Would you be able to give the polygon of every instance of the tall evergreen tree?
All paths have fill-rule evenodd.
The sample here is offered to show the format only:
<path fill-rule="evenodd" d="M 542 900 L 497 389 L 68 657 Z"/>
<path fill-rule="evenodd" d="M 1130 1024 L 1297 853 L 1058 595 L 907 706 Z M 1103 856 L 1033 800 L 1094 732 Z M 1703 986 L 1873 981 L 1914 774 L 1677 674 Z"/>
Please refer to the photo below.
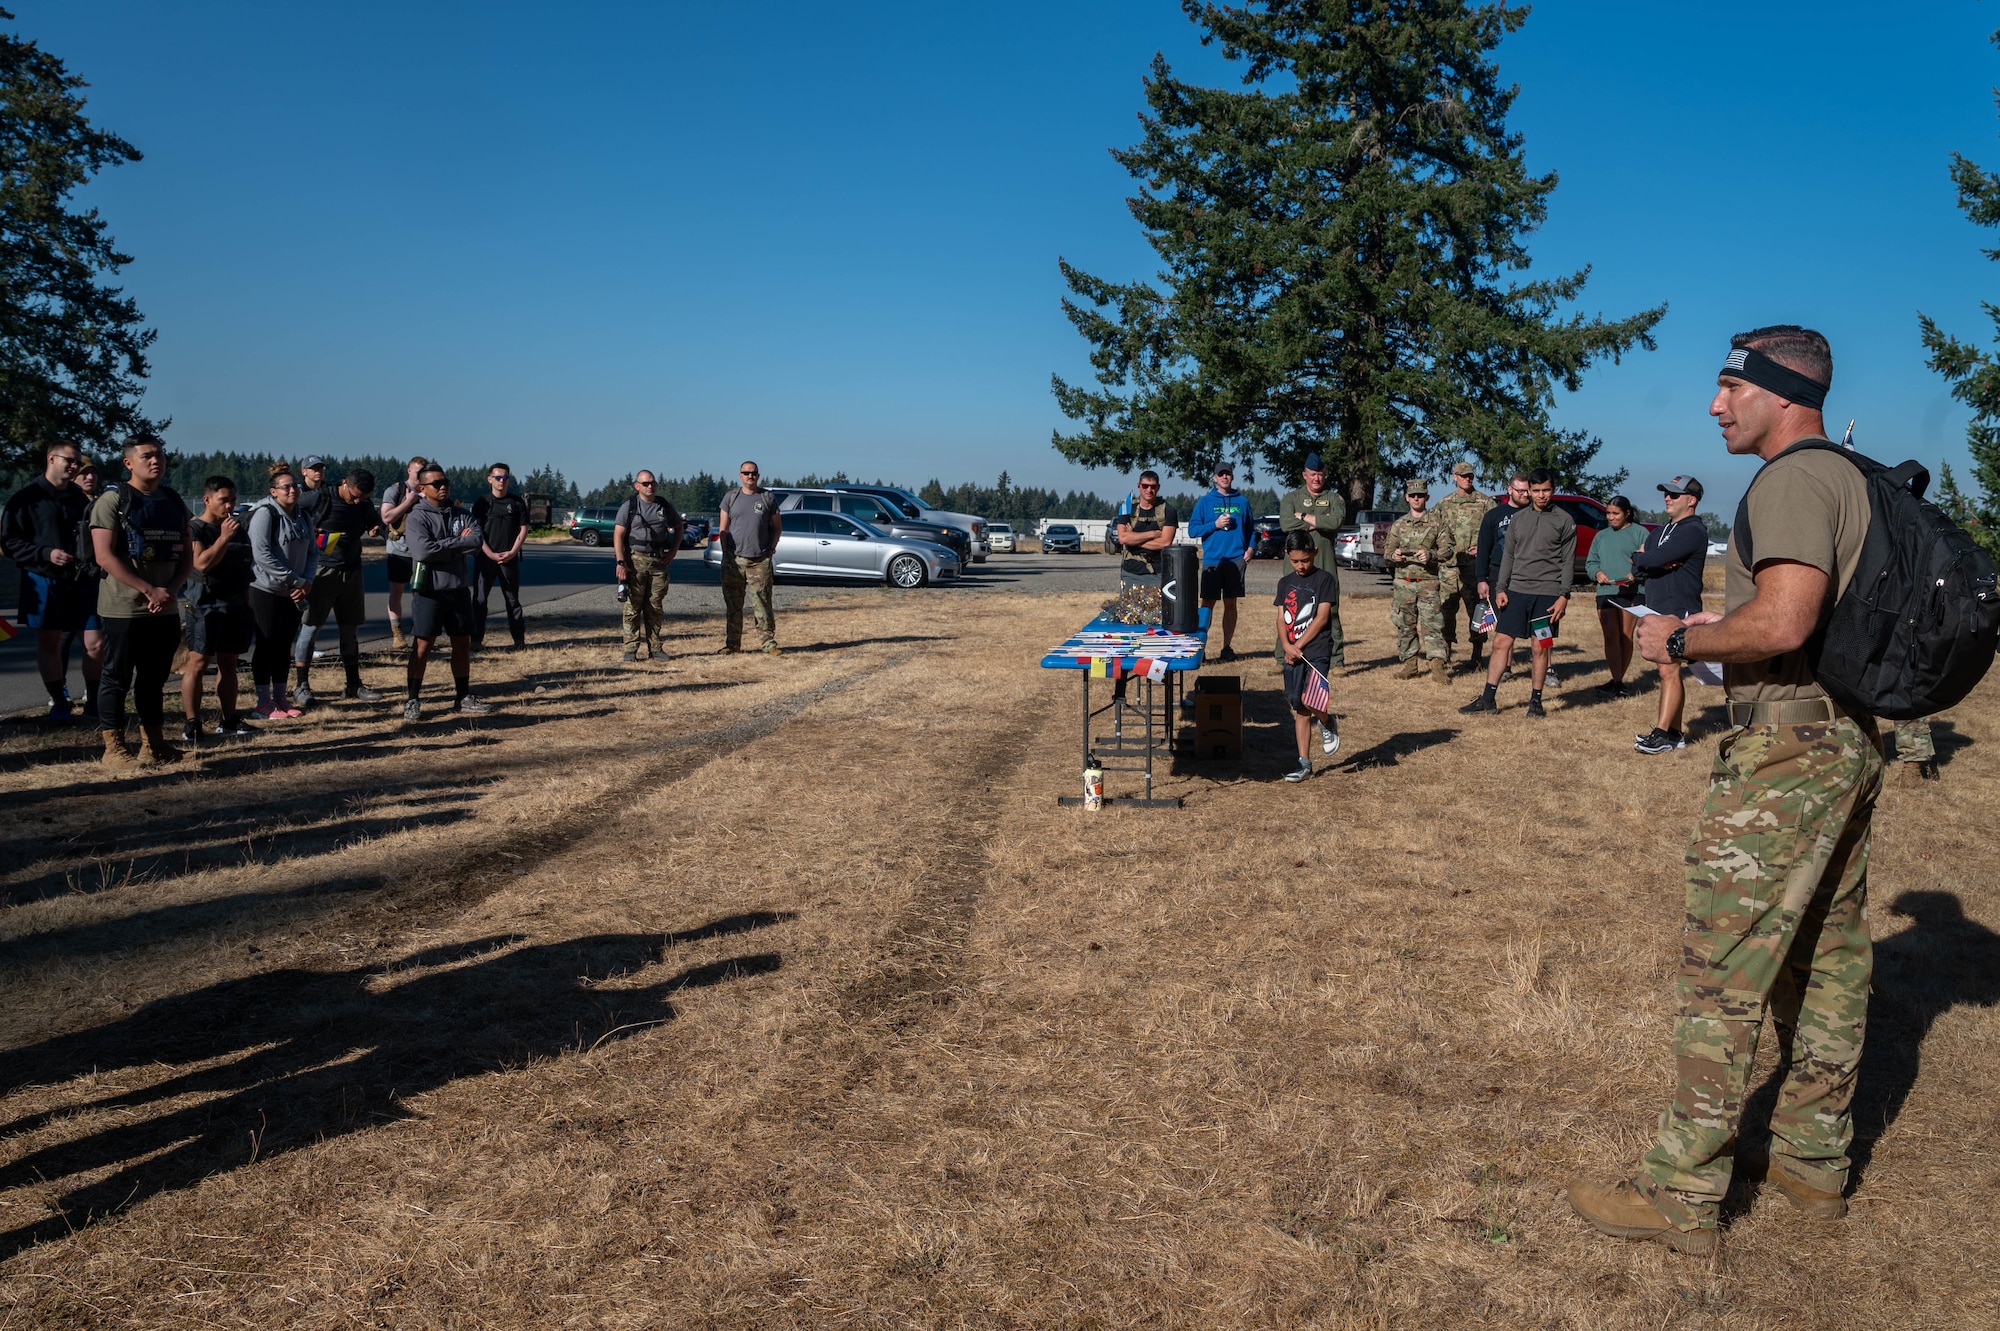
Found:
<path fill-rule="evenodd" d="M 1521 137 L 1505 125 L 1516 90 L 1501 86 L 1489 53 L 1526 19 L 1526 7 L 1458 0 L 1183 0 L 1183 9 L 1242 71 L 1243 92 L 1181 82 L 1157 55 L 1147 82 L 1143 142 L 1113 155 L 1142 185 L 1128 206 L 1164 263 L 1159 284 L 1109 282 L 1062 263 L 1068 317 L 1091 343 L 1096 389 L 1053 380 L 1059 407 L 1083 429 L 1053 437 L 1060 453 L 1091 465 L 1162 464 L 1193 478 L 1225 452 L 1288 480 L 1306 453 L 1318 450 L 1352 501 L 1369 502 L 1376 476 L 1434 474 L 1446 459 L 1470 452 L 1496 474 L 1515 464 L 1550 465 L 1571 485 L 1621 480 L 1584 475 L 1599 441 L 1550 424 L 1554 385 L 1574 390 L 1592 362 L 1646 346 L 1665 306 L 1612 322 L 1562 311 L 1581 294 L 1589 270 L 1545 280 L 1509 281 L 1530 262 L 1522 238 L 1541 224 L 1557 176 L 1528 174 Z"/>
<path fill-rule="evenodd" d="M 1958 494 L 1962 508 L 1957 517 L 1980 544 L 2000 559 L 2000 361 L 1992 351 L 1982 350 L 1945 333 L 1931 318 L 1919 312 L 1920 333 L 1930 366 L 1952 384 L 1952 395 L 1973 411 L 1966 435 L 1978 497 Z M 1985 170 L 1961 154 L 1952 153 L 1950 174 L 1958 193 L 1958 206 L 1974 224 L 1984 227 L 2000 226 L 2000 176 Z M 2000 306 L 1982 301 L 1982 308 L 2000 331 Z M 1989 259 L 2000 260 L 2000 248 L 1982 250 Z M 1991 39 L 2000 46 L 2000 31 Z"/>
<path fill-rule="evenodd" d="M 92 126 L 84 115 L 83 81 L 70 74 L 60 60 L 12 33 L 0 33 L 0 459 L 18 460 L 58 439 L 101 449 L 132 428 L 152 426 L 136 410 L 147 368 L 144 352 L 154 339 L 130 297 L 99 280 L 131 261 L 117 249 L 97 211 L 70 206 L 68 197 L 105 166 L 141 159 L 132 144 Z M 0 22 L 14 17 L 0 8 Z"/>

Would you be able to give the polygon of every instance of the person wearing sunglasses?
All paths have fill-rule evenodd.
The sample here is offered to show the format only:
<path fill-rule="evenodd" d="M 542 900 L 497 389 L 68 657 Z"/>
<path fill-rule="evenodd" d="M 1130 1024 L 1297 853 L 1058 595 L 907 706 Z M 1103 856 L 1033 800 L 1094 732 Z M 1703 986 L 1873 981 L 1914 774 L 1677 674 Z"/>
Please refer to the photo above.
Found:
<path fill-rule="evenodd" d="M 167 468 L 165 447 L 155 435 L 140 433 L 128 437 L 123 456 L 128 479 L 93 502 L 88 519 L 96 562 L 105 575 L 97 587 L 97 610 L 103 624 L 105 654 L 98 713 L 104 747 L 103 762 L 108 768 L 131 768 L 142 758 L 161 765 L 179 762 L 185 755 L 168 744 L 163 733 L 163 695 L 182 636 L 177 601 L 193 570 L 188 509 L 179 496 L 162 482 Z M 124 740 L 128 694 L 139 717 L 143 737 L 141 753 L 136 756 Z"/>
<path fill-rule="evenodd" d="M 1651 532 L 1631 559 L 1632 571 L 1643 580 L 1646 608 L 1681 619 L 1702 612 L 1705 565 L 1709 535 L 1695 511 L 1704 494 L 1700 481 L 1692 477 L 1678 476 L 1657 487 L 1662 494 L 1668 521 Z M 1635 738 L 1635 751 L 1651 756 L 1686 748 L 1682 719 L 1685 696 L 1682 664 L 1676 662 L 1660 664 L 1660 700 L 1656 728 Z"/>
<path fill-rule="evenodd" d="M 1115 522 L 1118 542 L 1125 555 L 1121 568 L 1123 580 L 1130 582 L 1159 582 L 1161 553 L 1174 543 L 1180 520 L 1174 506 L 1160 497 L 1161 484 L 1158 472 L 1149 469 L 1141 473 L 1137 487 L 1137 497 L 1127 513 L 1120 513 Z"/>
<path fill-rule="evenodd" d="M 417 480 L 422 499 L 409 510 L 404 532 L 413 560 L 411 579 L 410 650 L 406 678 L 405 722 L 413 723 L 421 719 L 420 695 L 428 660 L 440 633 L 449 639 L 454 690 L 454 710 L 467 715 L 484 715 L 492 709 L 470 693 L 472 609 L 467 568 L 468 557 L 482 546 L 483 534 L 469 512 L 452 500 L 450 481 L 434 462 L 421 470 Z"/>
<path fill-rule="evenodd" d="M 529 526 L 529 513 L 525 500 L 512 491 L 512 472 L 507 462 L 495 462 L 487 470 L 488 492 L 475 499 L 471 513 L 482 534 L 482 543 L 474 557 L 473 614 L 473 646 L 483 648 L 491 593 L 496 586 L 501 590 L 513 651 L 525 646 L 525 616 L 520 597 L 521 556 Z"/>
<path fill-rule="evenodd" d="M 747 597 L 760 634 L 762 652 L 779 655 L 772 599 L 773 576 L 771 560 L 783 528 L 775 496 L 761 487 L 758 465 L 746 460 L 739 469 L 741 488 L 727 492 L 720 505 L 718 535 L 722 543 L 721 583 L 726 608 L 725 653 L 740 652 L 744 603 Z"/>
<path fill-rule="evenodd" d="M 664 660 L 661 640 L 665 598 L 669 588 L 671 564 L 680 547 L 685 525 L 681 513 L 669 502 L 659 498 L 655 474 L 641 470 L 635 480 L 635 493 L 616 510 L 613 531 L 616 579 L 628 589 L 622 608 L 624 662 L 636 662 L 642 642 L 647 648 L 649 661 Z"/>
<path fill-rule="evenodd" d="M 96 587 L 81 580 L 75 542 L 89 502 L 72 478 L 83 464 L 82 454 L 74 443 L 56 443 L 46 449 L 44 472 L 10 496 L 0 517 L 0 546 L 16 563 L 20 574 L 18 623 L 35 631 L 37 664 L 50 700 L 48 720 L 67 723 L 77 715 L 67 690 L 68 660 L 65 641 L 73 634 L 82 634 L 88 715 L 94 715 L 104 646 L 95 605 Z"/>

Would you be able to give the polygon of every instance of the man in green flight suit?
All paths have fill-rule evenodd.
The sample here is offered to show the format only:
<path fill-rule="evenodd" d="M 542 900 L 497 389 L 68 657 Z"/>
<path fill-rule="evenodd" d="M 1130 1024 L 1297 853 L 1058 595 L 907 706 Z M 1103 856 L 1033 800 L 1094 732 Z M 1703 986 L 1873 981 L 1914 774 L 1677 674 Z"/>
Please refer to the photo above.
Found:
<path fill-rule="evenodd" d="M 1435 682 L 1448 683 L 1447 656 L 1440 596 L 1440 569 L 1452 566 L 1456 549 L 1452 531 L 1438 512 L 1427 511 L 1429 492 L 1427 481 L 1411 480 L 1405 489 L 1409 512 L 1392 524 L 1386 538 L 1388 559 L 1393 571 L 1391 612 L 1397 635 L 1397 649 L 1404 666 L 1397 678 L 1410 680 L 1422 673 L 1425 658 Z"/>
<path fill-rule="evenodd" d="M 1453 467 L 1454 492 L 1440 501 L 1434 510 L 1453 532 L 1455 555 L 1450 565 L 1439 570 L 1444 635 L 1447 661 L 1456 653 L 1459 612 L 1463 611 L 1466 627 L 1469 668 L 1477 668 L 1485 635 L 1474 631 L 1479 597 L 1474 555 L 1483 516 L 1495 506 L 1492 499 L 1478 490 L 1475 484 L 1476 469 L 1472 463 L 1461 461 Z"/>
<path fill-rule="evenodd" d="M 1302 486 L 1284 495 L 1280 502 L 1280 528 L 1287 532 L 1303 530 L 1312 534 L 1317 548 L 1315 566 L 1326 571 L 1335 581 L 1336 597 L 1331 603 L 1331 619 L 1326 630 L 1330 641 L 1332 664 L 1344 666 L 1344 639 L 1338 599 L 1338 567 L 1335 557 L 1335 537 L 1346 516 L 1345 504 L 1339 495 L 1331 488 L 1319 453 L 1307 454 L 1302 467 Z M 1277 650 L 1280 665 L 1284 665 L 1280 643 Z"/>

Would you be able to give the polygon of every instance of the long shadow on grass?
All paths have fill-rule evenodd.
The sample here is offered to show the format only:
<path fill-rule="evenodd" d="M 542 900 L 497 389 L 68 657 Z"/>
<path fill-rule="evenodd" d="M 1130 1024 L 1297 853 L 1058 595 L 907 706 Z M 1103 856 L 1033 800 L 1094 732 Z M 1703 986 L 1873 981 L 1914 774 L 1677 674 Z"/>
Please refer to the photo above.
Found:
<path fill-rule="evenodd" d="M 1461 732 L 1455 728 L 1439 728 L 1425 731 L 1399 733 L 1367 749 L 1356 752 L 1337 766 L 1347 771 L 1358 771 L 1366 768 L 1398 765 L 1402 759 L 1428 748 L 1447 743 Z"/>
<path fill-rule="evenodd" d="M 603 1044 L 674 1019 L 673 994 L 780 969 L 776 952 L 748 954 L 687 969 L 640 988 L 603 988 L 603 982 L 657 965 L 674 942 L 744 933 L 789 919 L 788 913 L 756 912 L 723 918 L 682 934 L 608 934 L 516 949 L 510 936 L 426 952 L 393 964 L 332 972 L 287 970 L 231 981 L 149 1004 L 122 1021 L 0 1055 L 0 1087 L 60 1083 L 92 1071 L 224 1060 L 136 1091 L 75 1102 L 0 1129 L 0 1136 L 32 1131 L 78 1110 L 111 1110 L 120 1121 L 77 1140 L 41 1147 L 0 1168 L 0 1190 L 48 1182 L 65 1189 L 53 1205 L 61 1214 L 0 1233 L 0 1260 L 163 1192 L 189 1187 L 212 1175 L 319 1141 L 411 1116 L 407 1101 L 455 1080 Z M 205 1097 L 198 1103 L 147 1113 L 181 1095 Z M 101 1180 L 69 1182 L 109 1168 Z"/>
<path fill-rule="evenodd" d="M 1873 987 L 1868 1001 L 1863 1054 L 1853 1106 L 1854 1134 L 1850 1188 L 1858 1187 L 1872 1159 L 1874 1148 L 1900 1115 L 1920 1072 L 1922 1044 L 1939 1018 L 1958 1005 L 1993 1006 L 2000 1003 L 2000 934 L 1964 916 L 1961 901 L 1954 893 L 1927 890 L 1902 892 L 1889 906 L 1889 913 L 1914 920 L 1913 927 L 1874 944 Z M 1755 1160 L 1767 1151 L 1770 1138 L 1768 1123 L 1788 1067 L 1782 1056 L 1779 1065 L 1746 1103 L 1741 1154 Z M 1731 1214 L 1747 1209 L 1751 1179 L 1732 1196 Z"/>

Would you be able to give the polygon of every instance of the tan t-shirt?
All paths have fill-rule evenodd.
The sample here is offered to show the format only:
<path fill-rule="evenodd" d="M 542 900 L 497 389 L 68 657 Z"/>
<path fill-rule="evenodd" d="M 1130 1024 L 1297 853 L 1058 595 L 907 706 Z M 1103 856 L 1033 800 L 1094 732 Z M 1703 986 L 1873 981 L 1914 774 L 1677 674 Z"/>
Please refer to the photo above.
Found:
<path fill-rule="evenodd" d="M 1830 575 L 1834 592 L 1819 616 L 1823 625 L 1835 598 L 1847 588 L 1858 562 L 1872 512 L 1861 473 L 1849 461 L 1823 450 L 1807 450 L 1766 464 L 1747 495 L 1747 517 L 1756 561 L 1786 560 L 1810 565 Z M 1773 701 L 1824 696 L 1810 669 L 1804 648 L 1762 662 L 1724 665 L 1724 682 L 1731 702 Z M 1732 530 L 1725 562 L 1725 609 L 1732 612 L 1753 597 L 1756 589 L 1751 569 L 1744 562 L 1738 546 L 1739 532 Z"/>

